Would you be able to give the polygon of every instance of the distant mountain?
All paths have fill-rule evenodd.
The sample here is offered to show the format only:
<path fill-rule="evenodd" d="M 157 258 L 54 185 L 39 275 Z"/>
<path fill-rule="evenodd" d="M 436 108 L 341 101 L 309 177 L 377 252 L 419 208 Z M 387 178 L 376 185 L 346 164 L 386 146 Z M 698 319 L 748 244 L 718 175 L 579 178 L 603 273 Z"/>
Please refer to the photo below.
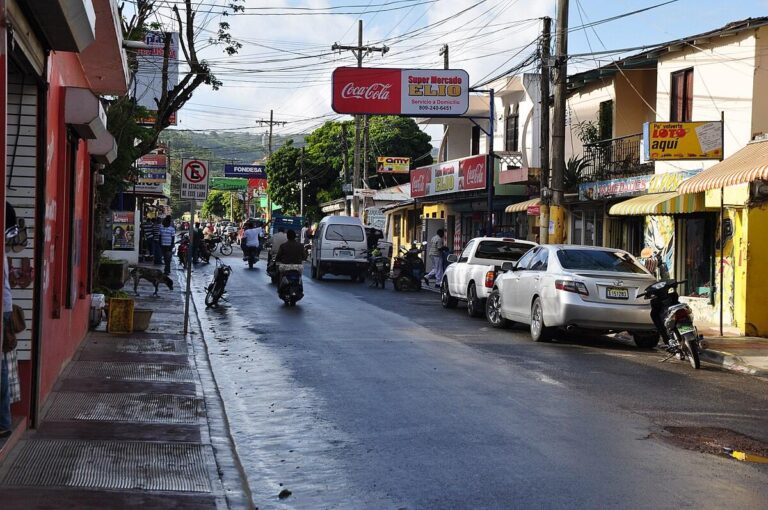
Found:
<path fill-rule="evenodd" d="M 161 141 L 168 144 L 172 159 L 195 158 L 209 160 L 211 169 L 211 175 L 223 175 L 223 165 L 229 163 L 251 164 L 256 161 L 262 161 L 266 158 L 267 152 L 268 136 L 264 133 L 257 133 L 222 131 L 197 132 L 177 130 L 165 130 L 161 137 Z M 304 145 L 304 134 L 285 136 L 273 135 L 273 150 L 279 149 L 287 139 L 293 139 L 296 146 Z"/>

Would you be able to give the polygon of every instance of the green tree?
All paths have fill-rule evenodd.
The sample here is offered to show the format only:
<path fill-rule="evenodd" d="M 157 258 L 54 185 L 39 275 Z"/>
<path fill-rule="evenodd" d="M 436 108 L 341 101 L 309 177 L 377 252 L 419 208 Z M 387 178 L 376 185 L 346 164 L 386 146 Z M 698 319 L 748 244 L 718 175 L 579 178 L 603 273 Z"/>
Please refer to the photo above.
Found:
<path fill-rule="evenodd" d="M 273 202 L 281 204 L 285 214 L 296 214 L 299 208 L 300 196 L 299 182 L 300 178 L 300 160 L 301 150 L 295 147 L 292 140 L 288 140 L 285 144 L 273 153 L 267 162 L 266 171 L 269 183 L 269 192 Z"/>
<path fill-rule="evenodd" d="M 228 192 L 216 190 L 209 191 L 209 193 L 201 208 L 201 217 L 207 219 L 214 219 L 214 217 L 220 218 L 226 216 L 229 208 L 230 196 Z"/>
<path fill-rule="evenodd" d="M 374 116 L 369 119 L 369 141 L 368 162 L 369 184 L 372 184 L 371 177 L 375 176 L 376 162 L 378 156 L 411 157 L 411 168 L 428 165 L 433 162 L 431 155 L 432 146 L 430 136 L 419 129 L 418 125 L 412 118 L 391 116 Z M 396 176 L 399 183 L 408 182 L 410 176 Z"/>

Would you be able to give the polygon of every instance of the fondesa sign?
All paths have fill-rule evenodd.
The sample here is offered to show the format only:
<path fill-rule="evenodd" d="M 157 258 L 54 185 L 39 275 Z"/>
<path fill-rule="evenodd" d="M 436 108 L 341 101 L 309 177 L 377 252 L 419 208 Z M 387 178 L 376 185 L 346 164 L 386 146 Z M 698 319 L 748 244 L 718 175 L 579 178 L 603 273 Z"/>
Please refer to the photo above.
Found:
<path fill-rule="evenodd" d="M 467 112 L 469 105 L 469 74 L 463 70 L 404 69 L 342 67 L 334 70 L 332 81 L 333 94 L 332 107 L 335 112 L 345 114 L 368 114 L 430 117 L 451 116 L 460 116 Z"/>
<path fill-rule="evenodd" d="M 264 165 L 248 165 L 226 164 L 224 166 L 224 173 L 225 177 L 236 177 L 252 179 L 266 179 L 267 177 Z"/>

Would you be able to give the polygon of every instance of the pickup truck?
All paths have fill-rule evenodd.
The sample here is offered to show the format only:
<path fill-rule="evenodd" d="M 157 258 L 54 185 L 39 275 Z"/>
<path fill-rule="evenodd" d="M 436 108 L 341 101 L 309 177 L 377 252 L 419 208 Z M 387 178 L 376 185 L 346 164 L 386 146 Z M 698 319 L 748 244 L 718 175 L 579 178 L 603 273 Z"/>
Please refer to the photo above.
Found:
<path fill-rule="evenodd" d="M 485 301 L 492 291 L 495 279 L 504 262 L 516 262 L 523 254 L 537 244 L 533 242 L 510 238 L 480 237 L 469 240 L 460 256 L 448 255 L 449 264 L 445 271 L 441 284 L 441 303 L 444 308 L 455 308 L 460 300 L 466 301 L 468 314 L 472 317 L 477 317 L 483 315 L 485 308 Z"/>

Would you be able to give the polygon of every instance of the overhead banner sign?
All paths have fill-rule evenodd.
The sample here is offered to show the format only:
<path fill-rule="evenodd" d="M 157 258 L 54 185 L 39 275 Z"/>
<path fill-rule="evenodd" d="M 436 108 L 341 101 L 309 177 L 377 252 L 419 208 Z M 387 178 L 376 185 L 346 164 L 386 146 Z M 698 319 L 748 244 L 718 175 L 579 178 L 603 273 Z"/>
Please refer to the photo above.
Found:
<path fill-rule="evenodd" d="M 192 159 L 183 159 L 181 176 L 180 195 L 181 200 L 189 200 L 202 201 L 206 199 L 208 194 L 209 170 L 209 161 Z"/>
<path fill-rule="evenodd" d="M 608 198 L 636 196 L 647 193 L 648 184 L 652 176 L 650 175 L 583 183 L 579 185 L 579 199 L 583 201 L 588 200 L 599 200 Z"/>
<path fill-rule="evenodd" d="M 646 160 L 655 161 L 672 160 L 704 160 L 721 159 L 723 152 L 723 123 L 719 121 L 711 122 L 659 122 L 645 123 L 643 133 L 644 155 Z"/>
<path fill-rule="evenodd" d="M 410 158 L 402 157 L 377 157 L 377 173 L 381 174 L 408 173 L 410 166 Z"/>
<path fill-rule="evenodd" d="M 249 182 L 248 179 L 240 178 L 214 177 L 210 177 L 210 189 L 222 191 L 247 191 Z"/>
<path fill-rule="evenodd" d="M 463 70 L 408 69 L 342 67 L 334 70 L 332 78 L 332 107 L 335 112 L 345 114 L 369 114 L 431 117 L 448 116 L 460 116 L 467 112 L 469 105 L 469 75 Z"/>
<path fill-rule="evenodd" d="M 136 163 L 137 171 L 137 184 L 161 184 L 167 182 L 167 175 L 168 157 L 164 154 L 148 154 L 139 158 Z"/>
<path fill-rule="evenodd" d="M 162 88 L 163 81 L 162 74 L 166 33 L 158 31 L 148 31 L 145 36 L 144 42 L 149 48 L 136 49 L 137 70 L 135 76 L 135 98 L 138 105 L 142 106 L 150 111 L 149 117 L 140 120 L 140 123 L 151 124 L 156 119 L 157 107 L 156 99 L 160 99 L 163 92 Z M 168 90 L 173 89 L 178 83 L 179 55 L 178 51 L 179 45 L 179 33 L 170 33 L 170 45 L 168 63 L 168 79 L 167 84 Z M 171 118 L 170 124 L 177 125 L 175 113 Z"/>
<path fill-rule="evenodd" d="M 226 164 L 224 166 L 224 173 L 225 177 L 231 177 L 251 179 L 267 179 L 265 165 L 248 165 Z"/>
<path fill-rule="evenodd" d="M 411 197 L 418 198 L 451 193 L 486 189 L 487 185 L 486 171 L 487 159 L 486 155 L 479 155 L 445 162 L 415 169 L 410 172 L 411 190 Z"/>

